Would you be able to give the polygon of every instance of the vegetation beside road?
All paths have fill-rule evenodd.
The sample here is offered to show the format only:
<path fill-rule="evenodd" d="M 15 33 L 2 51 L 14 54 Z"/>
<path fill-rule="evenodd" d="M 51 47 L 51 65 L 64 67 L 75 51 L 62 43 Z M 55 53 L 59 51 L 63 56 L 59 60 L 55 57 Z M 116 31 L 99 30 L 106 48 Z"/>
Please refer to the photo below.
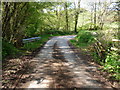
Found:
<path fill-rule="evenodd" d="M 102 34 L 104 38 L 101 37 L 101 35 L 100 31 L 94 31 L 80 30 L 79 33 L 78 33 L 76 38 L 70 41 L 73 45 L 79 48 L 84 51 L 88 51 L 93 57 L 95 61 L 96 62 L 103 66 L 102 70 L 105 71 L 107 71 L 109 74 L 108 78 L 110 78 L 110 79 L 119 81 L 120 79 L 120 53 L 119 49 L 116 51 L 111 49 L 115 43 L 116 42 L 108 41 L 111 39 L 107 38 L 109 39 L 105 39 L 105 36 L 106 38 L 112 35 L 109 32 L 107 35 L 105 34 L 106 33 Z M 116 46 L 118 49 L 119 47 L 118 42 L 117 41 Z M 111 37 L 111 38 L 115 38 L 116 35 L 113 36 L 115 37 Z M 92 34 L 95 33 L 94 35 Z"/>

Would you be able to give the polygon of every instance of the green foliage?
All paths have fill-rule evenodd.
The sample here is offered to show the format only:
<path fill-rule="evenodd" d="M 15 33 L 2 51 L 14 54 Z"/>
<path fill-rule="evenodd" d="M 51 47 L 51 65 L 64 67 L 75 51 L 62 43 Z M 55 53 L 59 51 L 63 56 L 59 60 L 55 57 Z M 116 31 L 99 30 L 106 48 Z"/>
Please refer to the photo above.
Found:
<path fill-rule="evenodd" d="M 98 52 L 93 51 L 95 52 L 91 52 L 91 54 L 93 57 L 95 62 L 96 62 L 102 65 L 104 63 L 102 62 L 101 62 L 100 58 L 97 53 Z"/>
<path fill-rule="evenodd" d="M 47 5 L 50 3 L 37 3 L 33 2 L 35 3 L 31 2 L 33 3 L 29 3 L 28 13 L 29 12 L 28 14 L 31 15 L 27 18 L 26 19 L 27 23 L 28 23 L 26 28 L 25 31 L 25 37 L 31 37 L 38 36 L 37 32 L 38 33 L 40 33 L 42 29 L 41 27 L 43 27 L 43 24 L 45 28 L 44 21 L 44 16 L 45 16 L 47 15 L 42 12 L 43 6 L 43 5 Z"/>
<path fill-rule="evenodd" d="M 82 47 L 86 47 L 93 43 L 94 41 L 95 36 L 92 35 L 90 31 L 84 30 L 83 30 L 79 31 L 79 32 L 75 38 L 76 39 L 70 40 L 71 43 L 76 46 L 81 48 Z"/>
<path fill-rule="evenodd" d="M 15 58 L 13 57 L 18 57 L 19 55 L 23 55 L 27 52 L 29 52 L 27 51 L 31 52 L 40 47 L 45 43 L 43 42 L 46 42 L 49 38 L 51 35 L 42 35 L 40 40 L 32 42 L 27 43 L 23 45 L 24 46 L 18 49 L 16 47 L 15 48 L 13 44 L 12 46 L 12 44 L 7 42 L 3 40 L 2 43 L 2 58 L 5 59 L 6 57 Z"/>
<path fill-rule="evenodd" d="M 38 41 L 27 43 L 21 48 L 24 49 L 28 51 L 33 51 L 34 50 L 42 45 L 41 41 L 40 40 Z"/>
<path fill-rule="evenodd" d="M 79 30 L 78 36 L 77 34 L 76 40 L 80 46 L 88 46 L 88 45 L 93 43 L 94 41 L 95 36 L 92 35 L 90 31 L 82 30 L 80 32 Z"/>
<path fill-rule="evenodd" d="M 100 28 L 101 27 L 92 23 L 88 23 L 84 25 L 82 25 L 82 26 L 77 29 L 79 30 L 99 30 Z"/>
<path fill-rule="evenodd" d="M 78 43 L 75 39 L 73 39 L 69 41 L 73 44 L 71 45 L 73 45 L 79 48 L 80 47 Z"/>
<path fill-rule="evenodd" d="M 120 79 L 120 57 L 118 53 L 114 51 L 110 51 L 112 52 L 108 53 L 107 58 L 104 60 L 106 61 L 104 65 L 104 69 L 111 73 L 115 73 L 113 75 L 116 79 Z"/>
<path fill-rule="evenodd" d="M 36 24 L 31 24 L 27 27 L 26 32 L 26 37 L 34 37 L 39 35 L 36 34 L 38 27 L 38 25 L 36 28 Z"/>
<path fill-rule="evenodd" d="M 2 43 L 2 57 L 3 59 L 7 57 L 5 56 L 14 57 L 18 54 L 19 54 L 19 50 L 18 49 L 13 46 L 15 45 L 11 45 L 13 44 L 7 42 L 3 40 Z"/>

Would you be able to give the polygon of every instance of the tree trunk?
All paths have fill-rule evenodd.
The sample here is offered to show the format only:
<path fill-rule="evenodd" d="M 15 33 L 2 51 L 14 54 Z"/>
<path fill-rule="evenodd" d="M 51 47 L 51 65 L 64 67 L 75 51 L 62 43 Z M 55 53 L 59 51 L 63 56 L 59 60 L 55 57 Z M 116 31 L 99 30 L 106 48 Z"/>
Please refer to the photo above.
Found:
<path fill-rule="evenodd" d="M 80 1 L 82 0 L 80 0 L 76 3 L 78 4 L 75 4 L 75 25 L 74 30 L 76 34 L 77 32 L 77 30 L 78 18 L 80 11 Z M 78 5 L 78 6 L 77 7 L 77 5 Z"/>
<path fill-rule="evenodd" d="M 74 28 L 75 32 L 76 33 L 77 33 L 77 29 L 78 19 L 78 15 L 79 14 L 75 15 L 75 30 Z"/>
<path fill-rule="evenodd" d="M 65 15 L 66 21 L 66 25 L 65 28 L 67 32 L 69 28 L 68 19 L 68 13 L 67 6 L 68 8 L 67 3 L 66 1 L 65 5 L 64 10 L 65 8 Z"/>
<path fill-rule="evenodd" d="M 94 29 L 96 29 L 96 2 L 94 5 Z"/>

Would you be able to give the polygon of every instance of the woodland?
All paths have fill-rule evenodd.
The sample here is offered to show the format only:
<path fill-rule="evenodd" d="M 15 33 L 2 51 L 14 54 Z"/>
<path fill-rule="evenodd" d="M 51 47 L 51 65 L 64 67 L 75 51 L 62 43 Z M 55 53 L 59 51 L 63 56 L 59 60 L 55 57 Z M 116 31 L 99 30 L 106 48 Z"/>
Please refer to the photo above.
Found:
<path fill-rule="evenodd" d="M 75 39 L 70 40 L 70 43 L 74 46 L 80 49 L 80 50 L 89 52 L 92 57 L 93 57 L 94 61 L 95 62 L 102 66 L 102 67 L 101 71 L 109 73 L 108 74 L 108 78 L 113 80 L 117 82 L 120 82 L 120 26 L 119 28 L 120 20 L 120 1 L 118 0 L 114 1 L 110 0 L 104 1 L 99 0 L 98 2 L 90 2 L 90 0 L 87 4 L 87 8 L 83 7 L 82 6 L 81 4 L 82 0 L 77 0 L 79 1 L 71 2 L 2 2 L 1 5 L 1 12 L 0 17 L 2 21 L 2 35 L 1 39 L 2 45 L 2 57 L 3 71 L 8 66 L 10 59 L 15 59 L 19 58 L 23 56 L 27 56 L 32 54 L 42 47 L 51 37 L 58 36 L 72 35 L 76 35 Z M 40 37 L 40 40 L 32 41 L 34 42 L 23 43 L 23 39 L 31 38 L 33 37 Z M 9 81 L 10 80 L 8 80 L 3 80 L 5 86 Z"/>

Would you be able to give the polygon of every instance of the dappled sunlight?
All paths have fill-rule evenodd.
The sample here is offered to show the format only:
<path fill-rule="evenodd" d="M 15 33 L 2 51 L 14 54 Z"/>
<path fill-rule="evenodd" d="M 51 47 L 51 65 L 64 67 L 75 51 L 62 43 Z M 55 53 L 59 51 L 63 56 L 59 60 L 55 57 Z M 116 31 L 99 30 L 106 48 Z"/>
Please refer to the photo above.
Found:
<path fill-rule="evenodd" d="M 23 88 L 27 87 L 28 88 L 49 88 L 49 84 L 50 84 L 52 79 L 49 77 L 45 77 L 48 79 L 43 79 L 39 78 L 36 80 L 31 81 L 27 83 L 23 86 Z"/>
<path fill-rule="evenodd" d="M 37 81 L 32 81 L 28 87 L 29 88 L 44 88 L 48 87 L 48 84 L 46 83 L 41 83 L 43 84 L 39 83 L 41 84 L 37 84 Z"/>
<path fill-rule="evenodd" d="M 71 88 L 101 88 L 109 86 L 115 88 L 120 88 L 120 66 L 119 62 L 120 62 L 119 58 L 120 54 L 120 37 L 119 26 L 120 22 L 119 18 L 119 7 L 120 3 L 119 0 L 49 0 L 27 0 L 28 2 L 24 0 L 11 0 L 3 0 L 1 8 L 1 29 L 3 29 L 1 34 L 0 43 L 2 48 L 0 52 L 1 56 L 1 63 L 3 60 L 2 69 L 2 88 L 10 88 L 15 89 L 20 87 L 25 88 Z"/>
<path fill-rule="evenodd" d="M 32 62 L 36 62 L 36 67 L 34 70 L 33 74 L 31 74 L 33 78 L 32 77 L 32 81 L 29 82 L 22 86 L 26 86 L 28 88 L 33 88 L 31 87 L 40 88 L 63 88 L 78 87 L 82 87 L 80 86 L 87 87 L 96 87 L 102 86 L 101 83 L 98 83 L 97 80 L 93 79 L 89 71 L 90 69 L 92 73 L 93 72 L 97 69 L 95 68 L 97 67 L 90 65 L 84 61 L 84 58 L 78 58 L 78 56 L 76 56 L 74 51 L 70 47 L 67 42 L 66 38 L 70 36 L 58 36 L 60 37 L 55 37 L 55 40 L 57 40 L 57 41 L 51 40 L 47 43 L 46 44 L 47 48 L 43 48 L 37 56 L 32 61 Z"/>
<path fill-rule="evenodd" d="M 42 65 L 37 64 L 39 65 L 36 67 L 36 70 L 38 70 L 38 75 L 35 75 L 34 78 L 35 80 L 31 81 L 32 82 L 29 82 L 28 88 L 34 88 L 32 87 L 39 88 L 44 88 L 55 87 L 59 87 L 60 84 L 60 87 L 69 87 L 66 85 L 70 83 L 69 82 L 73 84 L 72 82 L 74 81 L 70 80 L 74 77 L 70 75 L 72 75 L 72 74 L 74 75 L 71 71 L 68 70 L 70 70 L 69 67 L 68 67 L 64 64 L 63 64 L 61 60 L 53 59 L 51 60 L 44 60 L 44 63 L 43 61 Z M 42 77 L 44 77 L 44 78 L 38 85 L 38 81 L 37 80 L 36 82 L 36 78 L 39 79 Z M 53 62 L 55 63 L 52 63 Z"/>

